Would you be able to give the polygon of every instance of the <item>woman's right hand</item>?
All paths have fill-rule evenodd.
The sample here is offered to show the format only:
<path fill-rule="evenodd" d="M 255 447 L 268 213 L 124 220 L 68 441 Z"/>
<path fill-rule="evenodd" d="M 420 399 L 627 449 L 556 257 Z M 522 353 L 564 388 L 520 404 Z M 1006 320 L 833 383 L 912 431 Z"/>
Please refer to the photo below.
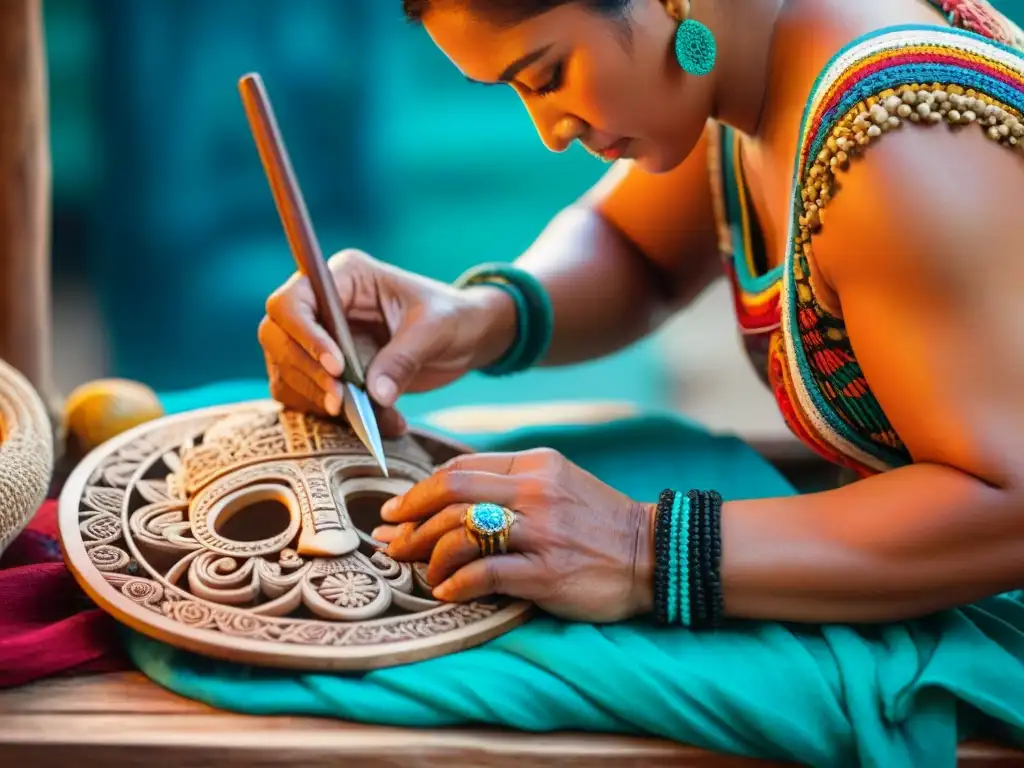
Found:
<path fill-rule="evenodd" d="M 512 300 L 500 289 L 484 286 L 461 289 L 381 263 L 359 251 L 349 250 L 334 255 L 328 263 L 353 335 L 368 334 L 380 347 L 366 372 L 368 392 L 380 407 L 390 411 L 401 393 L 433 390 L 456 380 L 469 371 L 495 361 L 511 345 L 515 331 L 515 309 Z M 290 409 L 332 416 L 339 415 L 344 391 L 339 382 L 345 364 L 340 349 L 317 319 L 315 298 L 308 280 L 297 273 L 269 297 L 258 335 L 265 354 L 272 396 Z M 381 418 L 381 429 L 392 432 L 402 429 L 393 418 Z"/>

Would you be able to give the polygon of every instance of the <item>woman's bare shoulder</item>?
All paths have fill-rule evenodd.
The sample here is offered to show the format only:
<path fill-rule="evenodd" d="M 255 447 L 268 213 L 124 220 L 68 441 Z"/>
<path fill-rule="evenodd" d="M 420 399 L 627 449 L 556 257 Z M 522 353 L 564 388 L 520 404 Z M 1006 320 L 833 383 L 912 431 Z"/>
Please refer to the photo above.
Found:
<path fill-rule="evenodd" d="M 943 124 L 931 126 L 911 125 L 883 136 L 838 177 L 839 189 L 827 212 L 826 224 L 815 245 L 816 264 L 831 286 L 841 293 L 844 285 L 856 284 L 869 275 L 903 279 L 934 279 L 938 285 L 990 282 L 993 289 L 1009 278 L 1024 286 L 1024 262 L 1019 255 L 1024 236 L 1024 222 L 1019 202 L 1024 193 L 1024 151 L 1001 145 L 989 138 L 978 125 L 951 128 Z"/>

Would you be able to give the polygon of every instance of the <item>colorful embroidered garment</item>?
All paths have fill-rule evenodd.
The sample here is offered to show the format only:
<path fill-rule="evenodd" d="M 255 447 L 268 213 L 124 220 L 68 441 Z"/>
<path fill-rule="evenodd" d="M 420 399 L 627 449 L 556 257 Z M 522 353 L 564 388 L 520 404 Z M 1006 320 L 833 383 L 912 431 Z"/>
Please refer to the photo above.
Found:
<path fill-rule="evenodd" d="M 817 295 L 811 280 L 814 236 L 820 227 L 820 211 L 832 196 L 836 172 L 891 128 L 913 121 L 915 130 L 940 130 L 933 122 L 975 123 L 994 140 L 1024 157 L 1024 34 L 981 0 L 936 3 L 959 28 L 908 26 L 882 30 L 854 41 L 832 58 L 815 85 L 803 118 L 791 203 L 791 218 L 784 263 L 770 271 L 754 210 L 746 199 L 737 132 L 721 126 L 712 153 L 712 176 L 720 219 L 720 245 L 734 294 L 738 322 L 755 365 L 765 374 L 789 428 L 822 456 L 863 476 L 911 463 L 910 454 L 879 405 L 855 358 L 840 312 Z"/>

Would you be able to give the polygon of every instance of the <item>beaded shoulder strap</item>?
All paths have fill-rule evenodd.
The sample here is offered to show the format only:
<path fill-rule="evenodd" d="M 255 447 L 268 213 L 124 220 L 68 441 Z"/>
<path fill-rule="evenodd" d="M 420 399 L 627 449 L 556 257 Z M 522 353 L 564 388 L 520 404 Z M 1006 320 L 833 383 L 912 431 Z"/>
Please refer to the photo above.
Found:
<path fill-rule="evenodd" d="M 987 0 L 928 0 L 931 4 L 944 13 L 951 26 L 974 32 L 984 37 L 1024 50 L 1024 31 L 998 10 Z"/>
<path fill-rule="evenodd" d="M 843 383 L 834 376 L 836 362 L 819 356 L 822 333 L 845 333 L 841 320 L 830 315 L 815 298 L 810 273 L 814 236 L 821 226 L 820 212 L 835 191 L 835 174 L 872 142 L 905 124 L 979 124 L 992 139 L 1019 152 L 1024 148 L 1024 54 L 1012 46 L 960 29 L 916 25 L 885 29 L 856 40 L 834 56 L 817 80 L 803 117 L 794 173 L 782 295 L 782 324 L 787 372 L 799 407 L 819 435 L 837 451 L 874 470 L 881 471 L 910 462 L 910 457 L 894 433 L 883 430 L 889 423 L 860 376 Z M 878 424 L 883 431 L 873 434 L 864 424 Z"/>

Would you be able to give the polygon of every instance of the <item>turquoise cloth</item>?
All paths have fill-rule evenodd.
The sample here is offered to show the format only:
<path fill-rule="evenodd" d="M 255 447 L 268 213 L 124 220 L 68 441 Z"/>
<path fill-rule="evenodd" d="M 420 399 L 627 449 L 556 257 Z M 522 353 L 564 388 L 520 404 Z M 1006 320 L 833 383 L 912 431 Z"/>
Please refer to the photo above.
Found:
<path fill-rule="evenodd" d="M 1024 599 L 1015 593 L 915 622 L 868 628 L 842 626 L 796 627 L 773 623 L 746 624 L 711 633 L 658 628 L 641 621 L 597 627 L 541 617 L 478 648 L 420 663 L 358 675 L 292 673 L 208 660 L 135 634 L 127 636 L 127 649 L 143 673 L 175 692 L 224 709 L 255 714 L 318 715 L 376 724 L 429 727 L 483 724 L 530 731 L 575 730 L 660 736 L 716 751 L 835 768 L 854 766 L 953 768 L 958 739 L 986 735 L 1024 746 Z M 691 425 L 669 418 L 639 418 L 600 426 L 530 429 L 497 438 L 459 436 L 483 450 L 514 450 L 541 445 L 553 447 L 620 490 L 637 498 L 654 499 L 662 487 L 715 487 L 728 499 L 789 495 L 794 489 L 766 462 L 737 439 L 713 436 Z"/>

